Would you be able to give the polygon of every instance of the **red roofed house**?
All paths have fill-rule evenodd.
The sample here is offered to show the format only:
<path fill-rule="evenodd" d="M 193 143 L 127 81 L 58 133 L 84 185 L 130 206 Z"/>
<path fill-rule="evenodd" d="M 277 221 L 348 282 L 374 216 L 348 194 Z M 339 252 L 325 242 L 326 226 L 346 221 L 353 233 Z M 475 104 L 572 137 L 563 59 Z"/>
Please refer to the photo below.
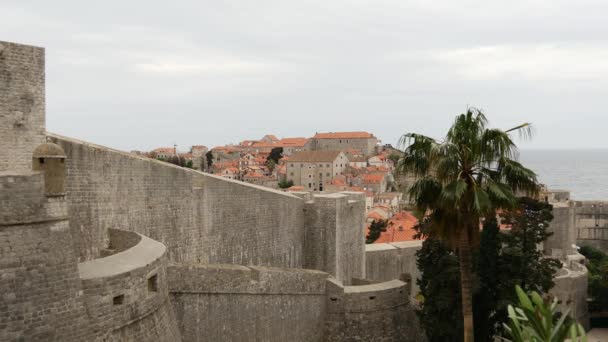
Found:
<path fill-rule="evenodd" d="M 175 156 L 177 155 L 176 148 L 174 147 L 161 147 L 153 150 L 150 154 L 152 158 L 156 158 L 167 159 L 170 157 Z"/>
<path fill-rule="evenodd" d="M 261 185 L 265 179 L 265 177 L 263 174 L 256 172 L 247 172 L 243 177 L 243 181 L 254 184 Z"/>
<path fill-rule="evenodd" d="M 295 154 L 293 153 L 304 151 L 306 144 L 309 140 L 306 138 L 284 138 L 277 142 L 277 146 L 283 147 L 283 156 L 289 156 Z"/>
<path fill-rule="evenodd" d="M 307 149 L 315 151 L 343 151 L 355 149 L 359 150 L 366 156 L 374 155 L 376 147 L 379 141 L 373 134 L 366 132 L 331 132 L 327 133 L 317 133 L 314 137 L 310 139 L 307 145 Z"/>
<path fill-rule="evenodd" d="M 324 186 L 330 183 L 333 178 L 342 173 L 348 165 L 348 160 L 344 153 L 339 151 L 302 151 L 293 155 L 286 164 L 287 168 L 287 172 L 286 179 L 293 181 L 293 185 L 301 185 L 306 187 L 310 191 L 325 191 Z"/>
<path fill-rule="evenodd" d="M 378 239 L 373 243 L 386 243 L 408 241 L 413 241 L 416 234 L 414 227 L 418 222 L 415 216 L 411 213 L 406 211 L 397 213 L 389 219 L 386 231 L 382 233 Z"/>
<path fill-rule="evenodd" d="M 386 157 L 386 155 L 382 154 L 374 156 L 373 156 L 368 159 L 368 162 L 370 166 L 383 167 L 388 168 L 386 169 L 391 170 L 394 168 L 394 164 L 392 160 L 391 159 Z"/>
<path fill-rule="evenodd" d="M 239 178 L 239 172 L 238 168 L 234 167 L 229 167 L 222 170 L 221 169 L 220 176 L 231 179 L 238 180 Z"/>
<path fill-rule="evenodd" d="M 381 174 L 361 174 L 353 179 L 353 185 L 362 187 L 366 191 L 371 191 L 375 194 L 379 194 L 385 192 L 387 187 L 386 176 Z"/>

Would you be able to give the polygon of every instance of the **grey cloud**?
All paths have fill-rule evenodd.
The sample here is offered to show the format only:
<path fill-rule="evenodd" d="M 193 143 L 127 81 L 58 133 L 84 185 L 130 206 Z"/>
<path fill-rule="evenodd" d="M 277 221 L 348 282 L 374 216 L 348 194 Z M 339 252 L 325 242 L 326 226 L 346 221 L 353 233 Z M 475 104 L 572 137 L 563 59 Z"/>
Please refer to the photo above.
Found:
<path fill-rule="evenodd" d="M 282 136 L 309 136 L 320 130 L 367 130 L 375 133 L 385 142 L 394 144 L 402 132 L 417 131 L 440 137 L 455 115 L 471 104 L 486 109 L 492 124 L 502 127 L 529 120 L 537 125 L 537 137 L 524 147 L 608 147 L 602 134 L 605 120 L 608 45 L 606 41 L 608 5 L 605 1 L 475 1 L 391 1 L 387 0 L 319 1 L 185 1 L 165 2 L 143 1 L 3 1 L 0 7 L 3 19 L 1 39 L 47 47 L 47 123 L 51 131 L 122 149 L 148 149 L 162 145 L 222 144 L 272 133 Z"/>

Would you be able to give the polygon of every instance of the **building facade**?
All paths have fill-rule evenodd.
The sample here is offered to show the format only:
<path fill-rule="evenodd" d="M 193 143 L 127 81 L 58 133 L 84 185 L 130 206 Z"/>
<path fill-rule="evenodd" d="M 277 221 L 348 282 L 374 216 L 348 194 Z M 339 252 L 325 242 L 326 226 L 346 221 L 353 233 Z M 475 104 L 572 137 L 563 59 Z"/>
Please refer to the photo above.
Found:
<path fill-rule="evenodd" d="M 348 166 L 348 160 L 345 154 L 339 151 L 304 151 L 292 155 L 286 165 L 286 179 L 293 181 L 294 185 L 302 186 L 310 191 L 324 191 L 324 187 L 330 183 L 333 177 L 341 174 Z"/>
<path fill-rule="evenodd" d="M 331 132 L 327 133 L 316 133 L 314 137 L 308 140 L 307 150 L 318 151 L 332 151 L 359 150 L 366 156 L 371 156 L 375 154 L 377 145 L 379 141 L 373 134 L 366 132 Z"/>

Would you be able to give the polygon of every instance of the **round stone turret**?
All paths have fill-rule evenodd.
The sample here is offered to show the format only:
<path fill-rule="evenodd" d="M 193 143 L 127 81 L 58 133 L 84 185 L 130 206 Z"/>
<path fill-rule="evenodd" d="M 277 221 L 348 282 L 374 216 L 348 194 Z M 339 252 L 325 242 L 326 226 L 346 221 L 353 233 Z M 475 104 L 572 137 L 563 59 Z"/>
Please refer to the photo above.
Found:
<path fill-rule="evenodd" d="M 61 196 L 65 195 L 65 165 L 66 155 L 62 148 L 58 145 L 53 143 L 48 142 L 38 146 L 34 151 L 32 157 L 32 169 L 35 171 L 41 171 L 44 173 L 45 183 L 45 194 L 48 196 Z"/>

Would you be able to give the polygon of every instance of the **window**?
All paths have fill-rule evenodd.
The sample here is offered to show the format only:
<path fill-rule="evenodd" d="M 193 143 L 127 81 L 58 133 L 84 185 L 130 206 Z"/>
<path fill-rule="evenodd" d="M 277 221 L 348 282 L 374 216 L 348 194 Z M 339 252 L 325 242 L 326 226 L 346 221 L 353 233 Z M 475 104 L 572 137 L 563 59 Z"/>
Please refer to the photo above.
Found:
<path fill-rule="evenodd" d="M 158 278 L 157 274 L 155 274 L 149 278 L 148 279 L 148 291 L 151 292 L 158 292 Z"/>
<path fill-rule="evenodd" d="M 329 168 L 330 166 L 330 164 L 326 164 L 326 167 Z"/>
<path fill-rule="evenodd" d="M 294 166 L 293 162 L 291 165 L 290 163 L 290 167 L 294 167 Z"/>
<path fill-rule="evenodd" d="M 319 167 L 323 167 L 323 164 L 319 164 Z"/>
<path fill-rule="evenodd" d="M 304 165 L 302 164 L 300 164 L 300 167 L 304 167 Z"/>
<path fill-rule="evenodd" d="M 312 183 L 308 183 L 309 188 L 312 188 Z"/>
<path fill-rule="evenodd" d="M 322 178 L 322 173 L 319 173 L 319 177 Z"/>
<path fill-rule="evenodd" d="M 312 175 L 310 174 L 309 173 L 308 178 L 312 178 Z"/>
<path fill-rule="evenodd" d="M 290 172 L 290 176 L 294 176 L 294 173 L 292 172 Z"/>
<path fill-rule="evenodd" d="M 326 176 L 329 177 L 330 177 L 330 173 L 326 173 Z"/>
<path fill-rule="evenodd" d="M 122 305 L 124 301 L 124 294 L 120 294 L 122 295 L 118 295 L 114 297 L 113 298 L 113 305 Z"/>

